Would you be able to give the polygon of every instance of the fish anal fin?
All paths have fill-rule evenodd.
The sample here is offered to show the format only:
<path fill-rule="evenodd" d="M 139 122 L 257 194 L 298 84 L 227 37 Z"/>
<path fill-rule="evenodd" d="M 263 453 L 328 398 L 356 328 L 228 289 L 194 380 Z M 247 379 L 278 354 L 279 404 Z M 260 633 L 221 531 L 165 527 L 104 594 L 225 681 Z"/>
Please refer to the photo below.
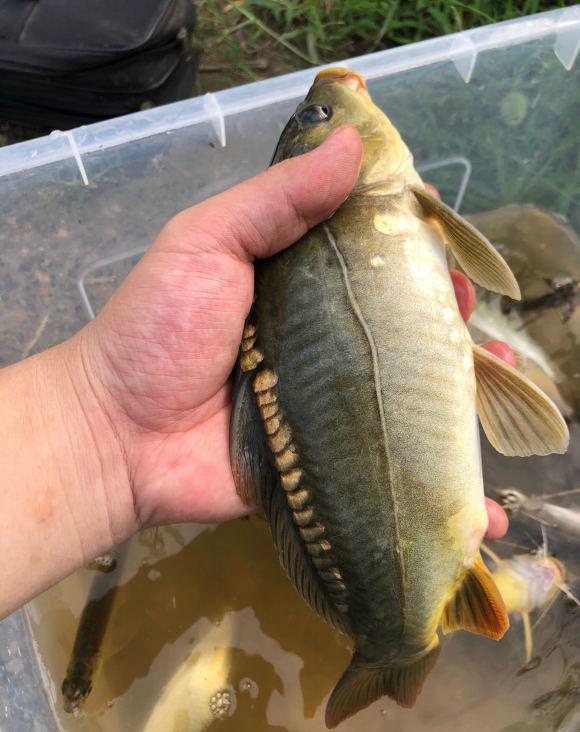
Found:
<path fill-rule="evenodd" d="M 518 371 L 480 346 L 473 345 L 474 366 L 477 388 L 477 407 L 478 415 L 487 438 L 495 449 L 504 455 L 513 456 L 546 455 L 552 453 L 564 453 L 568 447 L 569 437 L 568 427 L 554 403 L 534 384 Z"/>
<path fill-rule="evenodd" d="M 304 508 L 302 494 L 307 493 L 300 483 L 301 471 L 295 463 L 298 458 L 297 452 L 291 452 L 292 462 L 286 467 L 276 462 L 288 449 L 274 455 L 268 442 L 267 426 L 275 420 L 283 421 L 276 390 L 277 378 L 273 371 L 256 367 L 245 371 L 241 359 L 235 374 L 232 413 L 230 424 L 230 458 L 236 491 L 246 505 L 261 505 L 268 522 L 280 562 L 297 590 L 311 607 L 331 625 L 345 633 L 349 632 L 348 606 L 340 592 L 328 593 L 309 551 L 329 556 L 330 545 L 326 537 L 322 543 L 325 531 L 321 524 L 300 526 L 296 522 L 296 512 L 289 505 L 293 498 Z M 301 528 L 307 535 L 312 534 L 312 541 L 308 545 L 300 533 Z M 253 330 L 249 339 L 255 335 Z"/>
<path fill-rule="evenodd" d="M 442 618 L 442 629 L 445 634 L 461 629 L 497 640 L 501 638 L 509 627 L 509 619 L 505 604 L 501 596 L 500 592 L 479 554 L 464 578 L 463 582 L 446 606 Z"/>
<path fill-rule="evenodd" d="M 521 299 L 519 286 L 507 263 L 487 239 L 468 222 L 447 205 L 420 186 L 411 184 L 410 189 L 423 210 L 425 216 L 434 220 L 442 230 L 443 235 L 453 254 L 466 274 L 477 283 L 489 290 L 503 294 L 517 300 Z"/>
<path fill-rule="evenodd" d="M 347 613 L 339 608 L 349 609 L 343 598 L 334 599 L 329 596 L 311 557 L 307 551 L 307 545 L 300 535 L 289 508 L 283 489 L 277 487 L 265 493 L 263 501 L 264 509 L 281 565 L 300 594 L 313 610 L 332 626 L 346 634 L 350 634 L 350 621 Z"/>
<path fill-rule="evenodd" d="M 407 708 L 413 707 L 426 679 L 436 662 L 440 651 L 438 639 L 434 639 L 431 649 L 416 659 L 402 664 L 380 666 L 367 664 L 355 654 L 350 664 L 332 692 L 326 710 L 325 722 L 328 728 L 333 728 L 383 696 L 388 696 L 401 706 Z"/>

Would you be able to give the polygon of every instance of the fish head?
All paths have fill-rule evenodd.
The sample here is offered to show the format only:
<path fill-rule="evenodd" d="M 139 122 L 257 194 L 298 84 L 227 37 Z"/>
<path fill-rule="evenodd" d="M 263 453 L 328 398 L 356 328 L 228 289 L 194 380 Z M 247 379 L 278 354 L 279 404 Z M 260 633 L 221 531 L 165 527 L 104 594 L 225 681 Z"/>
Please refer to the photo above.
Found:
<path fill-rule="evenodd" d="M 65 711 L 70 714 L 76 714 L 81 708 L 92 689 L 92 681 L 89 673 L 83 668 L 81 673 L 68 675 L 62 684 L 61 689 L 63 696 L 63 703 Z M 77 667 L 82 664 L 77 663 Z"/>
<path fill-rule="evenodd" d="M 516 555 L 510 559 L 505 561 L 505 568 L 520 582 L 527 599 L 525 610 L 530 611 L 536 608 L 541 608 L 553 597 L 565 580 L 565 569 L 563 564 L 553 556 L 546 556 L 542 553 Z"/>
<path fill-rule="evenodd" d="M 318 73 L 304 101 L 299 105 L 283 131 L 272 160 L 272 164 L 305 153 L 317 147 L 335 130 L 344 125 L 352 126 L 359 132 L 363 145 L 363 156 L 357 186 L 369 186 L 391 180 L 406 171 L 413 182 L 419 179 L 413 168 L 412 156 L 395 127 L 383 112 L 372 102 L 364 78 L 357 73 L 346 68 L 337 67 L 325 69 Z"/>
<path fill-rule="evenodd" d="M 537 576 L 543 576 L 546 585 L 549 583 L 556 586 L 565 582 L 566 574 L 564 564 L 552 555 L 546 555 L 544 549 L 540 548 L 534 552 L 526 555 L 517 556 L 522 561 L 526 561 L 532 565 Z"/>

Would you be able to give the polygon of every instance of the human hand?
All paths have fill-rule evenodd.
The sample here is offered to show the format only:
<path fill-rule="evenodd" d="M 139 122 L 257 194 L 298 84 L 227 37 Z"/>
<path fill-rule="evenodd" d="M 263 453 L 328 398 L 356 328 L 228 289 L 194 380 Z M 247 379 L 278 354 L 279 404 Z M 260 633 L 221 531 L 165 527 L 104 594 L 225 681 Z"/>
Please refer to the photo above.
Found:
<path fill-rule="evenodd" d="M 229 462 L 230 375 L 237 356 L 244 321 L 250 309 L 253 293 L 253 259 L 272 255 L 292 243 L 339 206 L 354 185 L 360 161 L 362 143 L 352 129 L 342 129 L 314 152 L 279 164 L 243 184 L 180 213 L 162 230 L 159 237 L 95 320 L 78 335 L 77 342 L 86 377 L 113 429 L 110 438 L 120 442 L 137 526 L 182 521 L 221 521 L 248 513 L 236 494 Z M 476 298 L 472 284 L 456 270 L 452 274 L 461 313 L 467 320 Z M 504 534 L 508 521 L 499 505 L 489 503 L 490 538 Z M 497 345 L 488 347 L 504 358 Z"/>
<path fill-rule="evenodd" d="M 0 618 L 59 579 L 125 539 L 142 526 L 183 521 L 222 521 L 248 513 L 236 493 L 229 460 L 230 376 L 253 295 L 253 259 L 270 256 L 299 239 L 311 227 L 328 217 L 345 199 L 355 183 L 361 159 L 361 140 L 353 129 L 345 128 L 330 136 L 317 150 L 278 164 L 253 179 L 179 214 L 167 224 L 152 246 L 97 317 L 69 341 L 0 371 L 0 461 L 3 491 L 0 497 L 0 554 L 11 557 L 1 568 Z M 451 272 L 462 317 L 468 318 L 475 300 L 474 288 L 463 274 Z M 488 538 L 498 538 L 507 530 L 507 517 L 498 505 L 488 501 L 489 523 Z M 486 347 L 513 364 L 513 355 L 505 345 L 496 343 Z"/>

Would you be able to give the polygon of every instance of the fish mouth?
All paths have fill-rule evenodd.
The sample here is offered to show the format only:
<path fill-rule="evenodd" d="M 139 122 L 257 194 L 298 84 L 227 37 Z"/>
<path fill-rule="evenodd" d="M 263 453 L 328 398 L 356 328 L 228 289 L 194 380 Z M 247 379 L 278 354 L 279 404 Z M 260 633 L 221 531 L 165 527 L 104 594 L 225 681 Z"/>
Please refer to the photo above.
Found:
<path fill-rule="evenodd" d="M 333 67 L 321 70 L 315 78 L 313 86 L 318 86 L 329 83 L 340 83 L 358 92 L 368 96 L 368 92 L 364 78 L 359 74 L 344 67 Z"/>

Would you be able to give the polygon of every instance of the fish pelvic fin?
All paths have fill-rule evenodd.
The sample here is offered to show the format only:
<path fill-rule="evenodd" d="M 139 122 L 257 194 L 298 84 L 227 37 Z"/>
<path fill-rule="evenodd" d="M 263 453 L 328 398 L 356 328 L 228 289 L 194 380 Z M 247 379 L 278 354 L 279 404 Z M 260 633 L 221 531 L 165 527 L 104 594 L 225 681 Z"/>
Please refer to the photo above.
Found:
<path fill-rule="evenodd" d="M 501 639 L 509 627 L 509 620 L 506 607 L 499 590 L 480 555 L 479 555 L 465 576 L 461 585 L 445 607 L 442 619 L 442 629 L 445 634 L 461 629 L 496 640 Z"/>
<path fill-rule="evenodd" d="M 543 455 L 566 452 L 569 441 L 569 432 L 566 423 L 555 405 L 543 392 L 521 373 L 480 346 L 473 345 L 474 366 L 477 388 L 476 398 L 478 415 L 487 438 L 496 450 L 507 456 Z"/>
<path fill-rule="evenodd" d="M 431 645 L 425 653 L 406 662 L 388 664 L 383 666 L 367 662 L 356 652 L 352 661 L 334 688 L 327 705 L 325 719 L 327 728 L 331 729 L 385 695 L 391 698 L 399 705 L 406 708 L 413 707 L 421 691 L 426 678 L 433 668 L 439 655 L 439 639 L 435 636 Z"/>
<path fill-rule="evenodd" d="M 453 254 L 467 275 L 477 283 L 489 290 L 506 295 L 515 300 L 521 300 L 520 290 L 516 280 L 507 263 L 486 238 L 474 227 L 451 208 L 420 186 L 412 185 L 410 189 L 423 210 L 424 217 L 433 220 L 439 226 Z"/>

